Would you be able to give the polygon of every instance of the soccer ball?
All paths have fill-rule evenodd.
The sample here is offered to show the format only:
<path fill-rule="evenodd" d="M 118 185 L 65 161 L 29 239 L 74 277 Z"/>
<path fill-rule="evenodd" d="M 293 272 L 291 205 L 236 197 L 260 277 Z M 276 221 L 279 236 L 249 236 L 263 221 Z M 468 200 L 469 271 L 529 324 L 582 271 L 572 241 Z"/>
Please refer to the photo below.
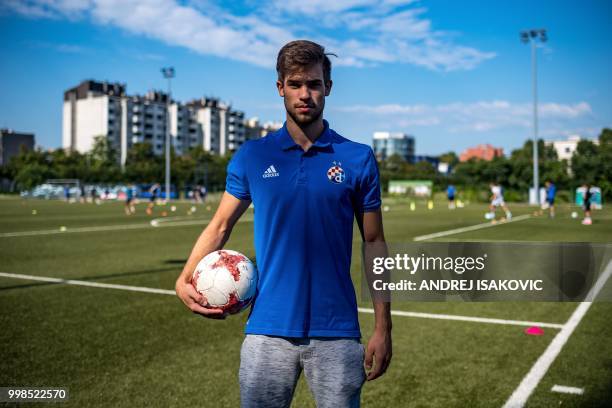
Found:
<path fill-rule="evenodd" d="M 485 219 L 489 220 L 493 220 L 495 218 L 495 214 L 491 212 L 487 212 L 487 214 L 486 212 L 484 216 L 485 218 Z"/>
<path fill-rule="evenodd" d="M 207 255 L 198 263 L 193 274 L 191 282 L 198 292 L 206 298 L 209 308 L 219 308 L 231 314 L 235 314 L 245 309 L 251 302 L 256 292 L 257 276 L 257 270 L 251 261 L 244 255 L 238 252 L 230 250 L 218 250 Z"/>

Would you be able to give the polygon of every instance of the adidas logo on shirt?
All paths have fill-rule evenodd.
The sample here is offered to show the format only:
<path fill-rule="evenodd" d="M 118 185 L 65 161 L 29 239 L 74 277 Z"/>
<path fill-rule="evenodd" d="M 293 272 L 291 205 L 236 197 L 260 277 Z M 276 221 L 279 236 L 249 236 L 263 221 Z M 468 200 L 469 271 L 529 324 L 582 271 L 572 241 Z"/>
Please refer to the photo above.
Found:
<path fill-rule="evenodd" d="M 278 173 L 273 165 L 270 165 L 263 174 L 263 178 L 277 177 L 281 175 Z"/>

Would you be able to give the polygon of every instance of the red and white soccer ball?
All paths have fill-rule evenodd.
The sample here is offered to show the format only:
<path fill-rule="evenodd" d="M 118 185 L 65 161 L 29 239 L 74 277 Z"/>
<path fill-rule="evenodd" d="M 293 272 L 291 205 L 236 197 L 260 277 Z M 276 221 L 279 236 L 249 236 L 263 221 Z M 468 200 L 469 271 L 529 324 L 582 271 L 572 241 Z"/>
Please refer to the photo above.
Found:
<path fill-rule="evenodd" d="M 245 309 L 251 302 L 256 292 L 257 276 L 257 271 L 253 263 L 244 255 L 238 252 L 230 250 L 218 250 L 207 255 L 198 263 L 193 274 L 191 283 L 207 300 L 209 308 L 219 308 L 231 314 L 235 314 Z"/>

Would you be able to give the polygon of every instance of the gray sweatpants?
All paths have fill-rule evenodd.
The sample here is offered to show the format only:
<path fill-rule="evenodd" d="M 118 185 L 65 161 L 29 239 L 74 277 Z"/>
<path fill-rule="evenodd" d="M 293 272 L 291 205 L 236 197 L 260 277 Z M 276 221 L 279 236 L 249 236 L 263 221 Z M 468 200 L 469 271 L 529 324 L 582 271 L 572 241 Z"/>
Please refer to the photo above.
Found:
<path fill-rule="evenodd" d="M 289 407 L 299 377 L 303 368 L 310 389 L 313 394 L 318 408 L 332 407 L 336 408 L 349 407 L 359 407 L 361 389 L 366 377 L 363 364 L 364 358 L 364 348 L 357 338 L 293 338 L 248 334 L 244 340 L 241 350 L 241 361 L 239 375 L 241 402 L 242 408 L 263 407 Z"/>

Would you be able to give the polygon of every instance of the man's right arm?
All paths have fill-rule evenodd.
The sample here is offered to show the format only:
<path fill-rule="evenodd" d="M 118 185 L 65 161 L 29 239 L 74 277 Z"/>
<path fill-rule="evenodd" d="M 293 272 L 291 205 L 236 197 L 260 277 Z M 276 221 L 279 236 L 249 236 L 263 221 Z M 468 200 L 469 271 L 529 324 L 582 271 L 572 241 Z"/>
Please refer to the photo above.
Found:
<path fill-rule="evenodd" d="M 221 309 L 211 309 L 203 307 L 206 303 L 206 299 L 199 293 L 195 289 L 191 283 L 191 277 L 197 265 L 201 259 L 210 253 L 222 248 L 229 238 L 231 232 L 234 225 L 251 203 L 247 200 L 241 200 L 226 192 L 222 196 L 220 204 L 213 218 L 201 234 L 195 244 L 182 272 L 176 282 L 175 287 L 177 295 L 192 312 L 200 314 L 206 317 L 215 318 L 222 318 L 226 316 Z"/>

